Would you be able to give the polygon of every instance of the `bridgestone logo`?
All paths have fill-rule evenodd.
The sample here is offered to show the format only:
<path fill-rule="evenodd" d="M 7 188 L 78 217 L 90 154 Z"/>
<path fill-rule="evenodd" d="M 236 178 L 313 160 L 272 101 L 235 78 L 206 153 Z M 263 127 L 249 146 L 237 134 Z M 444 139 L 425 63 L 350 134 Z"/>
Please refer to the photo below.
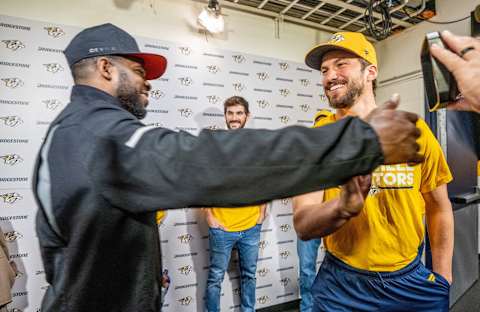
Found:
<path fill-rule="evenodd" d="M 205 82 L 205 83 L 202 84 L 205 86 L 220 87 L 224 87 L 224 84 L 210 83 Z"/>
<path fill-rule="evenodd" d="M 175 67 L 177 67 L 191 69 L 198 69 L 198 67 L 196 66 L 191 65 L 175 64 Z"/>
<path fill-rule="evenodd" d="M 1 65 L 15 67 L 30 68 L 30 64 L 20 63 L 9 62 L 1 61 L 0 64 Z"/>
<path fill-rule="evenodd" d="M 170 48 L 165 46 L 161 46 L 152 44 L 145 44 L 145 47 L 150 48 L 165 50 L 169 50 Z"/>
<path fill-rule="evenodd" d="M 29 143 L 29 140 L 27 139 L 0 139 L 0 143 Z"/>
<path fill-rule="evenodd" d="M 44 47 L 38 47 L 38 51 L 43 52 L 48 52 L 59 53 L 63 53 L 63 50 L 59 49 L 50 48 Z"/>
<path fill-rule="evenodd" d="M 42 84 L 38 83 L 40 84 L 37 84 L 37 88 L 46 88 L 57 89 L 68 90 L 69 88 L 69 86 L 58 85 Z"/>
<path fill-rule="evenodd" d="M 308 72 L 311 73 L 312 71 L 313 70 L 298 67 L 295 69 L 298 71 Z"/>
<path fill-rule="evenodd" d="M 28 218 L 28 216 L 26 215 L 16 215 L 14 216 L 0 216 L 0 221 L 4 221 L 21 220 L 27 220 Z"/>
<path fill-rule="evenodd" d="M 314 95 L 306 94 L 299 94 L 301 93 L 297 94 L 297 96 L 302 97 L 307 97 L 312 98 L 313 96 Z"/>
<path fill-rule="evenodd" d="M 202 55 L 207 56 L 220 58 L 224 58 L 224 55 L 215 54 L 209 53 L 205 53 Z"/>
<path fill-rule="evenodd" d="M 257 64 L 271 66 L 272 64 L 273 63 L 267 62 L 257 61 L 253 61 L 253 64 Z"/>
<path fill-rule="evenodd" d="M 17 177 L 11 178 L 13 177 L 9 177 L 5 178 L 0 178 L 0 182 L 27 182 L 28 180 L 28 178 L 26 177 Z"/>
<path fill-rule="evenodd" d="M 13 29 L 24 30 L 29 31 L 32 29 L 29 27 L 21 25 L 17 25 L 4 23 L 0 23 L 0 27 L 12 28 Z"/>
<path fill-rule="evenodd" d="M 222 117 L 225 115 L 218 113 L 203 113 L 203 116 L 218 117 Z"/>
<path fill-rule="evenodd" d="M 4 104 L 19 105 L 29 105 L 29 102 L 27 101 L 11 100 L 1 100 L 0 98 L 0 104 Z"/>

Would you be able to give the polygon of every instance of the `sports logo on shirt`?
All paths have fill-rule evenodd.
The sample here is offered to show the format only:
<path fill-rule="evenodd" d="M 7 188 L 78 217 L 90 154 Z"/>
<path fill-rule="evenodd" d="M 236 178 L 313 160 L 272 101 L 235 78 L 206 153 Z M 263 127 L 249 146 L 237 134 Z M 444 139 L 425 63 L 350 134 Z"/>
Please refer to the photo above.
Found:
<path fill-rule="evenodd" d="M 270 104 L 267 100 L 263 99 L 261 100 L 257 100 L 257 103 L 260 108 L 264 109 L 270 106 Z"/>
<path fill-rule="evenodd" d="M 182 306 L 186 306 L 190 305 L 193 301 L 193 298 L 191 296 L 187 296 L 182 298 L 181 298 L 177 300 Z"/>
<path fill-rule="evenodd" d="M 190 265 L 186 265 L 184 266 L 183 266 L 179 268 L 178 267 L 178 271 L 182 274 L 187 276 L 188 275 L 193 271 L 193 267 Z"/>
<path fill-rule="evenodd" d="M 50 99 L 48 100 L 43 100 L 42 103 L 45 104 L 46 108 L 50 110 L 54 110 L 58 108 L 58 107 L 62 105 L 62 102 L 60 100 L 56 99 Z"/>
<path fill-rule="evenodd" d="M 3 162 L 3 164 L 11 166 L 15 165 L 19 163 L 23 162 L 23 158 L 20 155 L 16 154 L 8 154 L 0 156 L 0 158 Z"/>
<path fill-rule="evenodd" d="M 242 55 L 232 55 L 232 59 L 233 59 L 235 63 L 241 64 L 245 62 L 246 60 L 246 58 Z"/>
<path fill-rule="evenodd" d="M 299 79 L 300 83 L 303 87 L 307 87 L 310 85 L 311 81 L 308 79 Z"/>
<path fill-rule="evenodd" d="M 46 68 L 47 71 L 55 74 L 61 71 L 64 71 L 63 65 L 62 67 L 59 63 L 46 63 L 48 64 L 43 64 Z"/>
<path fill-rule="evenodd" d="M 47 32 L 48 35 L 54 38 L 58 38 L 63 36 L 64 34 L 65 36 L 65 32 L 59 27 L 53 26 L 49 26 L 51 27 L 44 27 L 44 28 Z"/>
<path fill-rule="evenodd" d="M 165 93 L 162 91 L 157 89 L 155 90 L 151 90 L 150 93 L 150 97 L 156 100 L 160 99 L 161 98 L 165 97 Z"/>
<path fill-rule="evenodd" d="M 208 72 L 211 73 L 215 74 L 219 72 L 220 71 L 220 67 L 216 65 L 208 65 L 207 68 Z"/>
<path fill-rule="evenodd" d="M 11 243 L 21 238 L 23 238 L 23 235 L 21 233 L 14 230 L 14 231 L 5 232 L 4 235 L 5 241 Z"/>
<path fill-rule="evenodd" d="M 268 79 L 269 77 L 268 73 L 266 72 L 259 72 L 256 74 L 258 79 L 264 81 Z"/>
<path fill-rule="evenodd" d="M 181 54 L 185 55 L 186 56 L 190 55 L 192 51 L 190 47 L 182 47 L 184 46 L 178 48 Z"/>
<path fill-rule="evenodd" d="M 13 127 L 15 127 L 23 123 L 23 120 L 18 116 L 2 116 L 4 117 L 0 117 L 0 121 L 6 126 Z"/>
<path fill-rule="evenodd" d="M 371 188 L 369 194 L 374 195 L 379 193 L 384 190 L 393 189 L 413 189 L 414 183 L 414 167 L 403 164 L 397 165 L 384 165 L 380 166 L 372 173 L 372 177 Z"/>
<path fill-rule="evenodd" d="M 2 42 L 7 46 L 5 47 L 13 51 L 16 51 L 22 48 L 25 48 L 25 46 L 21 41 L 17 40 L 2 40 Z"/>
<path fill-rule="evenodd" d="M 281 70 L 286 71 L 289 69 L 289 64 L 285 62 L 280 62 L 278 63 Z"/>
<path fill-rule="evenodd" d="M 18 78 L 14 77 L 12 78 L 3 78 L 1 79 L 4 83 L 6 87 L 13 89 L 23 86 L 24 84 L 22 80 Z"/>
<path fill-rule="evenodd" d="M 4 203 L 10 204 L 14 204 L 17 201 L 23 199 L 23 197 L 18 193 L 14 192 L 10 192 L 8 193 L 4 193 L 0 194 L 0 198 L 2 199 Z"/>
<path fill-rule="evenodd" d="M 193 240 L 193 236 L 190 234 L 184 234 L 177 237 L 179 239 L 180 243 L 187 244 L 191 241 Z"/>
<path fill-rule="evenodd" d="M 286 97 L 290 94 L 290 90 L 286 88 L 281 88 L 283 89 L 279 89 L 279 92 L 281 96 Z"/>

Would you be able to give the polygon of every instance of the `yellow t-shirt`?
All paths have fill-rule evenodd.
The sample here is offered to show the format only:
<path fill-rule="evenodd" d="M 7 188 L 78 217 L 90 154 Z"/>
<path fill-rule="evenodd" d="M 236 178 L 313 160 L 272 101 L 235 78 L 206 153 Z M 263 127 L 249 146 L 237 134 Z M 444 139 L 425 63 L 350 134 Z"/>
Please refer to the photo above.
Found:
<path fill-rule="evenodd" d="M 248 206 L 240 208 L 225 208 L 215 207 L 211 210 L 214 217 L 225 227 L 228 232 L 234 232 L 243 231 L 254 227 L 257 223 L 260 213 L 260 204 L 255 206 Z"/>
<path fill-rule="evenodd" d="M 425 122 L 419 119 L 417 126 L 421 131 L 421 135 L 418 140 L 420 151 L 425 157 L 425 162 L 415 166 L 409 166 L 405 164 L 379 166 L 372 174 L 372 184 L 363 209 L 358 216 L 351 219 L 337 231 L 325 237 L 324 242 L 326 249 L 336 257 L 353 267 L 360 269 L 374 271 L 393 271 L 401 269 L 410 263 L 417 255 L 418 249 L 424 238 L 424 226 L 425 204 L 422 193 L 427 193 L 453 179 L 439 144 Z M 336 187 L 325 190 L 324 201 L 332 200 L 340 195 L 340 188 Z M 314 126 L 319 127 L 336 121 L 333 114 L 317 121 Z"/>
<path fill-rule="evenodd" d="M 166 215 L 166 212 L 164 210 L 160 210 L 156 212 L 156 223 L 159 224 L 162 222 Z"/>

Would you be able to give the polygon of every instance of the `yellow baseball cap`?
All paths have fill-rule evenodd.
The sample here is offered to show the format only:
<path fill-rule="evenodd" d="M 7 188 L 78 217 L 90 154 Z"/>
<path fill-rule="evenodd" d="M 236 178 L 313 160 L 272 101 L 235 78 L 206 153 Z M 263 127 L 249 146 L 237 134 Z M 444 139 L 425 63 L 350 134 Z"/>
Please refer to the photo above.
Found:
<path fill-rule="evenodd" d="M 306 65 L 316 70 L 319 70 L 324 54 L 330 51 L 340 49 L 350 52 L 362 58 L 371 64 L 377 66 L 376 52 L 373 46 L 365 37 L 362 33 L 354 32 L 337 32 L 330 38 L 328 42 L 317 45 L 308 52 L 305 57 L 305 61 Z"/>

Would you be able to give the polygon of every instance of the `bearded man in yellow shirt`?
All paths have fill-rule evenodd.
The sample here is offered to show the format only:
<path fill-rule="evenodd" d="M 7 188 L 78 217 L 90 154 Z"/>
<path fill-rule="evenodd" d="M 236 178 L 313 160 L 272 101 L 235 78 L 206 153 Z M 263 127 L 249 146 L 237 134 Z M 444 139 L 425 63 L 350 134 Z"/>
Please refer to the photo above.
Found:
<path fill-rule="evenodd" d="M 266 204 L 260 205 L 238 208 L 205 208 L 206 217 L 209 228 L 210 262 L 205 299 L 205 307 L 207 312 L 217 312 L 221 310 L 220 299 L 222 282 L 229 263 L 232 249 L 235 245 L 238 251 L 240 268 L 241 298 L 241 312 L 254 312 L 256 281 L 256 272 L 261 225 L 265 217 Z M 227 99 L 224 104 L 224 110 L 225 118 L 228 130 L 243 129 L 250 115 L 248 102 L 243 98 L 236 95 Z"/>
<path fill-rule="evenodd" d="M 419 140 L 420 152 L 425 158 L 424 163 L 413 166 L 406 164 L 390 166 L 379 166 L 371 175 L 352 178 L 343 186 L 294 197 L 294 224 L 300 238 L 305 240 L 323 237 L 326 250 L 326 255 L 311 289 L 314 311 L 449 311 L 449 289 L 452 278 L 453 231 L 453 214 L 447 191 L 446 185 L 452 178 L 440 146 L 424 121 L 418 119 L 417 126 L 422 131 Z M 316 127 L 335 122 L 346 116 L 364 117 L 375 108 L 374 87 L 377 76 L 377 60 L 374 48 L 361 33 L 342 32 L 334 34 L 328 43 L 317 45 L 306 55 L 306 65 L 322 72 L 324 92 L 336 114 L 324 115 L 316 120 Z M 424 216 L 431 246 L 433 271 L 428 270 L 420 261 L 425 233 Z"/>

